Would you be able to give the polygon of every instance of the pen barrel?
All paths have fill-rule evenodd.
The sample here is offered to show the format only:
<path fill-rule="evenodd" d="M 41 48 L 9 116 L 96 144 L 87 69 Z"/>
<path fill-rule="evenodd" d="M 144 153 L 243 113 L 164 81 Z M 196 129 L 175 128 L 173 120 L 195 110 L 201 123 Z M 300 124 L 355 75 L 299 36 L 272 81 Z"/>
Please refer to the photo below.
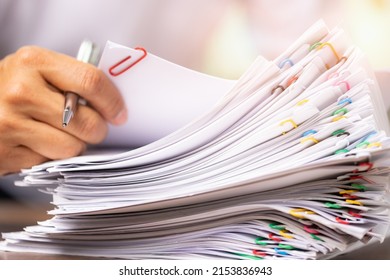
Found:
<path fill-rule="evenodd" d="M 74 114 L 77 109 L 77 105 L 79 97 L 76 93 L 67 91 L 69 92 L 65 92 L 65 97 L 66 95 L 64 108 L 70 110 L 71 110 Z"/>

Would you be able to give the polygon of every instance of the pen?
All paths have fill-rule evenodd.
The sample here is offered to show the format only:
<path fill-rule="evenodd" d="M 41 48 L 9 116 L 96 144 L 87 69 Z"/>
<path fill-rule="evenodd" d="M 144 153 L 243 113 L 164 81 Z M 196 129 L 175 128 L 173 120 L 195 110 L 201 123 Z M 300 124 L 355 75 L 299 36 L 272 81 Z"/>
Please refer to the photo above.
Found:
<path fill-rule="evenodd" d="M 62 122 L 62 126 L 64 127 L 68 126 L 70 121 L 74 116 L 75 112 L 76 112 L 80 97 L 77 93 L 69 91 L 64 92 L 65 97 L 65 101 Z M 99 51 L 96 45 L 92 42 L 88 40 L 84 40 L 81 45 L 78 52 L 77 56 L 77 60 L 87 63 L 90 63 L 96 65 Z"/>

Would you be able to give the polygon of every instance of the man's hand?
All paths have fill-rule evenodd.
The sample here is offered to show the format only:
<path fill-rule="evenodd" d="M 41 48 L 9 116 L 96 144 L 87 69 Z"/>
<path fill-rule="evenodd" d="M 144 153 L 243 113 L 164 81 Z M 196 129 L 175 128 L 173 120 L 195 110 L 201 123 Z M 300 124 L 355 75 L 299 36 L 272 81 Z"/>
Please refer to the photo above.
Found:
<path fill-rule="evenodd" d="M 123 124 L 127 118 L 127 113 L 123 99 L 115 87 L 103 73 L 92 65 L 81 62 L 73 58 L 38 47 L 24 47 L 0 61 L 0 175 L 17 172 L 22 168 L 27 168 L 51 159 L 62 159 L 78 155 L 84 151 L 87 143 L 94 144 L 101 142 L 105 138 L 107 131 L 106 121 L 116 124 Z M 62 126 L 62 116 L 64 104 L 64 91 L 69 91 L 77 93 L 88 102 L 89 106 L 79 106 L 75 117 L 65 130 Z"/>

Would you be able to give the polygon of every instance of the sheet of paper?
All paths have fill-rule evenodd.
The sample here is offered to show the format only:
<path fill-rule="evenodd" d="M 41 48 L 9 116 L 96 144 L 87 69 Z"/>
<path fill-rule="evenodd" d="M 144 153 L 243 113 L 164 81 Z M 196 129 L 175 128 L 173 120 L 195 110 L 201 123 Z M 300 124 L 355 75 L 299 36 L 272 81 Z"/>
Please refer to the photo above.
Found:
<path fill-rule="evenodd" d="M 122 46 L 108 41 L 98 65 L 115 84 L 123 96 L 128 110 L 129 121 L 123 126 L 110 126 L 108 136 L 103 145 L 116 146 L 136 147 L 145 145 L 161 138 L 179 129 L 208 111 L 217 104 L 220 99 L 233 87 L 236 81 L 219 78 L 191 70 L 175 64 L 148 53 L 143 57 L 143 51 Z M 129 67 L 125 72 L 119 73 Z"/>

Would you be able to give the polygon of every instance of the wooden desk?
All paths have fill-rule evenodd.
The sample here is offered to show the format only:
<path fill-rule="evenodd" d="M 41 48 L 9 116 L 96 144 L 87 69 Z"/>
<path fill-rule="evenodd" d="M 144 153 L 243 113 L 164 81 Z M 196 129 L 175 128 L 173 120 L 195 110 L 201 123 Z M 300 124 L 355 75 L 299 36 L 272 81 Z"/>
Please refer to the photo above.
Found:
<path fill-rule="evenodd" d="M 36 221 L 45 220 L 50 217 L 45 213 L 53 207 L 50 205 L 29 206 L 11 201 L 0 201 L 0 232 L 17 231 L 22 230 L 24 226 L 32 225 L 36 224 Z M 339 256 L 335 259 L 369 260 L 367 259 L 378 260 L 390 260 L 390 237 L 381 244 L 377 243 L 366 246 L 365 247 L 347 254 Z M 0 260 L 66 260 L 95 259 L 97 258 L 92 258 L 72 256 L 53 255 L 45 254 L 24 253 L 4 252 L 0 251 Z"/>
<path fill-rule="evenodd" d="M 49 215 L 46 214 L 48 210 L 52 209 L 54 207 L 51 205 L 42 203 L 34 205 L 29 205 L 11 200 L 0 200 L 0 232 L 19 231 L 23 229 L 23 227 L 36 224 L 37 221 L 42 221 L 48 219 Z"/>
<path fill-rule="evenodd" d="M 45 213 L 49 210 L 53 208 L 53 206 L 49 204 L 28 205 L 11 200 L 0 200 L 0 232 L 22 231 L 25 226 L 35 225 L 37 221 L 42 221 L 51 217 Z M 6 252 L 0 251 L 0 260 L 65 260 L 92 259 L 90 258 L 74 256 L 53 255 L 47 254 L 25 253 Z"/>

